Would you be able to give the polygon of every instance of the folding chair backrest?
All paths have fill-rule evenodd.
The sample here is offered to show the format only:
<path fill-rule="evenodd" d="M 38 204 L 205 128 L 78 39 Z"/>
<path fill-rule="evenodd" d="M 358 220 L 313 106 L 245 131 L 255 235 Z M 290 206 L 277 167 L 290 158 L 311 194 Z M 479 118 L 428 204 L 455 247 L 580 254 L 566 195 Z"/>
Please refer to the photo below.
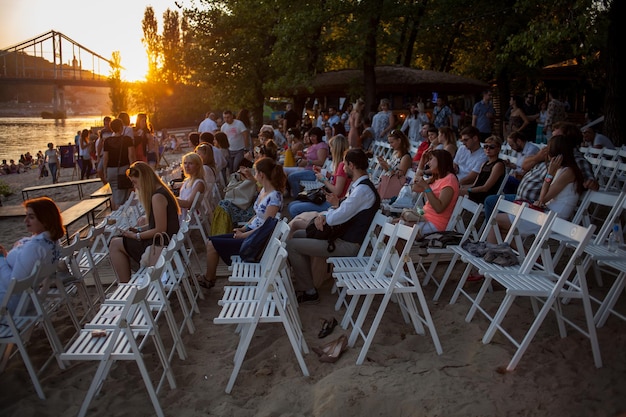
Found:
<path fill-rule="evenodd" d="M 587 190 L 583 196 L 579 206 L 571 221 L 572 223 L 582 225 L 587 227 L 591 224 L 595 224 L 599 230 L 595 240 L 594 241 L 599 244 L 598 239 L 602 239 L 600 242 L 604 241 L 608 234 L 612 229 L 614 223 L 621 213 L 624 208 L 624 198 L 626 198 L 626 193 L 622 192 L 618 194 L 604 191 Z"/>
<path fill-rule="evenodd" d="M 468 239 L 476 241 L 479 237 L 477 222 L 483 211 L 483 205 L 470 200 L 467 196 L 463 196 L 458 202 L 458 212 L 456 206 L 446 230 L 452 230 L 463 234 L 462 242 Z"/>
<path fill-rule="evenodd" d="M 364 240 L 361 245 L 359 251 L 357 255 L 359 257 L 365 256 L 369 252 L 373 250 L 377 240 L 379 234 L 382 229 L 383 225 L 390 222 L 391 218 L 383 214 L 381 210 L 378 210 L 375 215 L 371 223 Z"/>
<path fill-rule="evenodd" d="M 498 243 L 511 243 L 513 237 L 513 233 L 517 227 L 522 209 L 527 206 L 527 203 L 518 204 L 505 200 L 503 196 L 500 196 L 489 219 L 486 220 L 484 226 L 480 239 L 480 241 L 487 241 L 490 231 L 494 232 L 496 239 Z M 501 212 L 515 216 L 514 217 L 508 234 L 503 238 L 500 232 L 496 219 L 497 215 Z"/>

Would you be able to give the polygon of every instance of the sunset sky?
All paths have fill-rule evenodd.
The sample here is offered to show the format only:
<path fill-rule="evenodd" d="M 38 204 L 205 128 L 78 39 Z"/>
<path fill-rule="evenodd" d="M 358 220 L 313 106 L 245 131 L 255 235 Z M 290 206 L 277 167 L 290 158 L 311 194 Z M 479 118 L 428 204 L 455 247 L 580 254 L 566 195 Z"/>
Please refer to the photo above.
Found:
<path fill-rule="evenodd" d="M 141 24 L 146 6 L 152 6 L 159 25 L 159 34 L 162 30 L 162 16 L 165 9 L 178 10 L 173 0 L 110 0 L 103 2 L 92 0 L 0 0 L 0 49 L 13 46 L 54 29 L 109 60 L 113 51 L 119 50 L 121 54 L 122 64 L 126 69 L 122 76 L 129 81 L 143 79 L 147 71 L 147 59 L 141 39 L 143 36 Z M 186 6 L 191 5 L 191 0 L 177 0 L 178 4 Z"/>

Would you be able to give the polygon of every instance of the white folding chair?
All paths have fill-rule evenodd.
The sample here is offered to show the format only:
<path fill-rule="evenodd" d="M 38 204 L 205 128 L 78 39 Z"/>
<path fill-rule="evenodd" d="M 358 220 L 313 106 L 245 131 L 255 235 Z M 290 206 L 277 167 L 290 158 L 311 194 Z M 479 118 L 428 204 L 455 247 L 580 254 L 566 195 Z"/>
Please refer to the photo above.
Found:
<path fill-rule="evenodd" d="M 490 220 L 491 227 L 495 234 L 498 243 L 514 244 L 519 263 L 519 265 L 506 267 L 487 261 L 482 257 L 473 255 L 461 246 L 451 246 L 455 254 L 453 261 L 460 257 L 467 265 L 458 283 L 455 291 L 449 303 L 454 304 L 459 295 L 463 295 L 471 301 L 475 298 L 463 289 L 471 270 L 475 268 L 482 274 L 486 270 L 509 270 L 513 271 L 542 266 L 535 264 L 541 246 L 546 241 L 545 233 L 556 214 L 551 211 L 543 212 L 530 208 L 525 204 L 520 205 L 506 201 L 501 197 L 498 202 Z M 527 252 L 522 237 L 517 228 L 523 220 L 538 226 L 539 230 L 534 237 Z M 500 237 L 497 223 L 495 217 L 499 211 L 515 216 L 504 240 Z M 480 242 L 486 242 L 490 227 L 486 227 Z M 472 319 L 474 305 L 467 317 Z M 548 260 L 544 259 L 544 267 Z M 484 295 L 479 293 L 478 298 Z"/>
<path fill-rule="evenodd" d="M 454 231 L 462 234 L 461 243 L 469 239 L 476 241 L 479 239 L 478 226 L 478 220 L 482 213 L 483 205 L 472 201 L 467 196 L 459 197 L 459 199 L 446 230 Z M 426 286 L 431 278 L 438 288 L 433 300 L 437 301 L 444 287 L 434 278 L 435 270 L 442 256 L 447 255 L 453 255 L 454 251 L 450 248 L 447 247 L 443 248 L 426 248 L 427 256 L 431 257 L 429 269 L 425 271 L 425 275 L 422 286 Z M 421 255 L 414 256 L 414 250 L 410 254 L 415 262 L 422 264 L 423 258 Z"/>
<path fill-rule="evenodd" d="M 34 290 L 41 268 L 39 261 L 37 261 L 28 277 L 19 280 L 11 279 L 6 294 L 0 302 L 0 354 L 2 358 L 0 365 L 0 372 L 4 370 L 11 355 L 12 347 L 16 347 L 26 367 L 36 392 L 40 399 L 46 399 L 38 377 L 48 363 L 48 360 L 41 369 L 36 370 L 31 360 L 26 346 L 34 329 L 38 324 L 42 323 L 52 351 L 52 357 L 56 357 L 61 369 L 65 369 L 65 365 L 60 358 L 63 348 L 59 339 L 46 312 L 39 302 Z"/>
<path fill-rule="evenodd" d="M 239 341 L 234 358 L 234 367 L 225 391 L 229 393 L 231 392 L 257 326 L 261 323 L 282 323 L 304 376 L 310 376 L 302 355 L 308 353 L 308 348 L 301 330 L 297 307 L 292 304 L 288 295 L 287 290 L 279 273 L 280 269 L 285 268 L 287 253 L 278 240 L 274 239 L 269 245 L 278 249 L 271 266 L 257 286 L 237 286 L 225 293 L 220 303 L 222 308 L 219 314 L 214 320 L 214 324 L 237 324 L 240 329 Z"/>
<path fill-rule="evenodd" d="M 140 347 L 144 346 L 143 339 L 150 338 L 154 344 L 160 364 L 163 369 L 161 380 L 167 379 L 171 389 L 175 389 L 176 385 L 173 373 L 169 365 L 161 338 L 153 320 L 146 298 L 149 288 L 149 282 L 141 287 L 133 287 L 126 302 L 120 309 L 115 321 L 114 327 L 96 331 L 89 329 L 82 329 L 76 341 L 61 356 L 64 360 L 75 361 L 98 361 L 99 365 L 78 414 L 81 417 L 86 415 L 89 405 L 104 383 L 114 362 L 123 360 L 136 362 L 157 416 L 164 416 L 157 396 L 160 385 L 155 388 L 153 384 Z M 133 323 L 138 311 L 142 312 L 145 320 L 139 328 L 134 328 Z"/>
<path fill-rule="evenodd" d="M 339 285 L 346 288 L 347 295 L 352 296 L 348 310 L 349 320 L 352 325 L 352 329 L 348 342 L 349 346 L 353 347 L 360 335 L 364 340 L 364 344 L 355 363 L 359 366 L 364 361 L 382 318 L 392 297 L 394 296 L 406 320 L 411 320 L 417 334 L 424 334 L 427 326 L 438 354 L 442 353 L 441 347 L 433 321 L 420 284 L 412 269 L 412 263 L 409 253 L 418 231 L 418 227 L 411 227 L 398 223 L 387 242 L 382 258 L 375 270 L 371 271 L 352 271 L 337 274 Z M 368 315 L 374 298 L 380 294 L 382 298 L 375 316 L 368 330 L 365 329 L 365 321 Z M 352 314 L 360 297 L 364 297 L 356 320 L 352 320 Z M 421 313 L 418 308 L 414 296 L 417 297 Z"/>
<path fill-rule="evenodd" d="M 548 226 L 547 236 L 568 241 L 575 241 L 574 249 L 567 263 L 559 274 L 553 270 L 543 274 L 537 274 L 529 267 L 518 272 L 502 271 L 485 271 L 485 280 L 483 287 L 488 286 L 491 280 L 495 280 L 506 289 L 505 296 L 497 312 L 493 318 L 485 314 L 491 323 L 483 338 L 483 343 L 490 343 L 497 329 L 503 334 L 518 348 L 506 368 L 509 371 L 515 369 L 550 310 L 554 311 L 556 315 L 560 336 L 566 337 L 565 324 L 568 324 L 590 339 L 595 365 L 601 368 L 602 362 L 588 292 L 585 274 L 579 259 L 592 236 L 595 226 L 584 227 L 556 217 Z M 534 320 L 522 339 L 519 343 L 512 334 L 505 329 L 502 323 L 513 302 L 519 297 L 529 297 L 533 303 Z M 585 329 L 566 317 L 560 304 L 563 298 L 576 298 L 581 300 L 585 314 Z M 549 249 L 542 251 L 542 261 L 545 262 L 545 256 Z M 569 279 L 576 269 L 576 280 Z M 539 311 L 537 308 L 537 302 L 544 304 Z M 516 320 L 517 328 L 520 320 Z M 477 298 L 477 304 L 481 301 Z"/>
<path fill-rule="evenodd" d="M 195 194 L 194 199 L 190 207 L 187 212 L 187 215 L 189 219 L 189 231 L 198 230 L 201 234 L 203 241 L 207 241 L 210 230 L 208 228 L 208 221 L 207 216 L 204 212 L 207 208 L 203 206 L 203 202 L 205 193 L 199 192 Z"/>

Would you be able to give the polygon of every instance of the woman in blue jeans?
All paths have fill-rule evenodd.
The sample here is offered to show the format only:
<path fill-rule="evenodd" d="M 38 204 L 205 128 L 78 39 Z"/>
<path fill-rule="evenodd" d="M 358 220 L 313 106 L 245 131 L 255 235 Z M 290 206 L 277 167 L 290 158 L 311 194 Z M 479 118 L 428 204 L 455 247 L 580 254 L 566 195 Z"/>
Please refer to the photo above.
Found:
<path fill-rule="evenodd" d="M 333 171 L 331 172 L 322 174 L 321 170 L 318 166 L 314 166 L 313 170 L 316 174 L 317 179 L 327 188 L 330 193 L 337 195 L 340 200 L 345 196 L 351 181 L 345 172 L 343 157 L 345 153 L 349 148 L 348 141 L 344 135 L 336 135 L 329 140 L 330 151 L 333 164 Z M 327 210 L 331 205 L 326 201 L 320 204 L 309 202 L 295 200 L 289 204 L 288 210 L 292 219 L 303 212 L 321 212 Z"/>
<path fill-rule="evenodd" d="M 308 133 L 310 144 L 306 149 L 303 156 L 296 159 L 296 166 L 305 169 L 299 169 L 291 172 L 292 168 L 284 171 L 288 174 L 288 183 L 291 190 L 291 194 L 295 198 L 300 191 L 300 181 L 314 181 L 316 177 L 315 171 L 313 169 L 314 166 L 322 167 L 328 156 L 328 145 L 322 140 L 324 133 L 319 127 L 312 127 Z"/>

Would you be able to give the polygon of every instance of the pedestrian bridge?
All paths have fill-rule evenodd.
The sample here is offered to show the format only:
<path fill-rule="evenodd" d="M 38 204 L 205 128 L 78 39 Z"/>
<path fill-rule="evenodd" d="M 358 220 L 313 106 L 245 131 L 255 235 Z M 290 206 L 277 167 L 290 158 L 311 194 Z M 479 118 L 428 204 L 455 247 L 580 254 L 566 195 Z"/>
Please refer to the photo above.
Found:
<path fill-rule="evenodd" d="M 60 88 L 67 86 L 80 86 L 109 87 L 108 78 L 113 65 L 111 61 L 59 32 L 52 30 L 46 33 L 12 46 L 0 49 L 0 84 L 28 84 L 51 85 Z"/>

